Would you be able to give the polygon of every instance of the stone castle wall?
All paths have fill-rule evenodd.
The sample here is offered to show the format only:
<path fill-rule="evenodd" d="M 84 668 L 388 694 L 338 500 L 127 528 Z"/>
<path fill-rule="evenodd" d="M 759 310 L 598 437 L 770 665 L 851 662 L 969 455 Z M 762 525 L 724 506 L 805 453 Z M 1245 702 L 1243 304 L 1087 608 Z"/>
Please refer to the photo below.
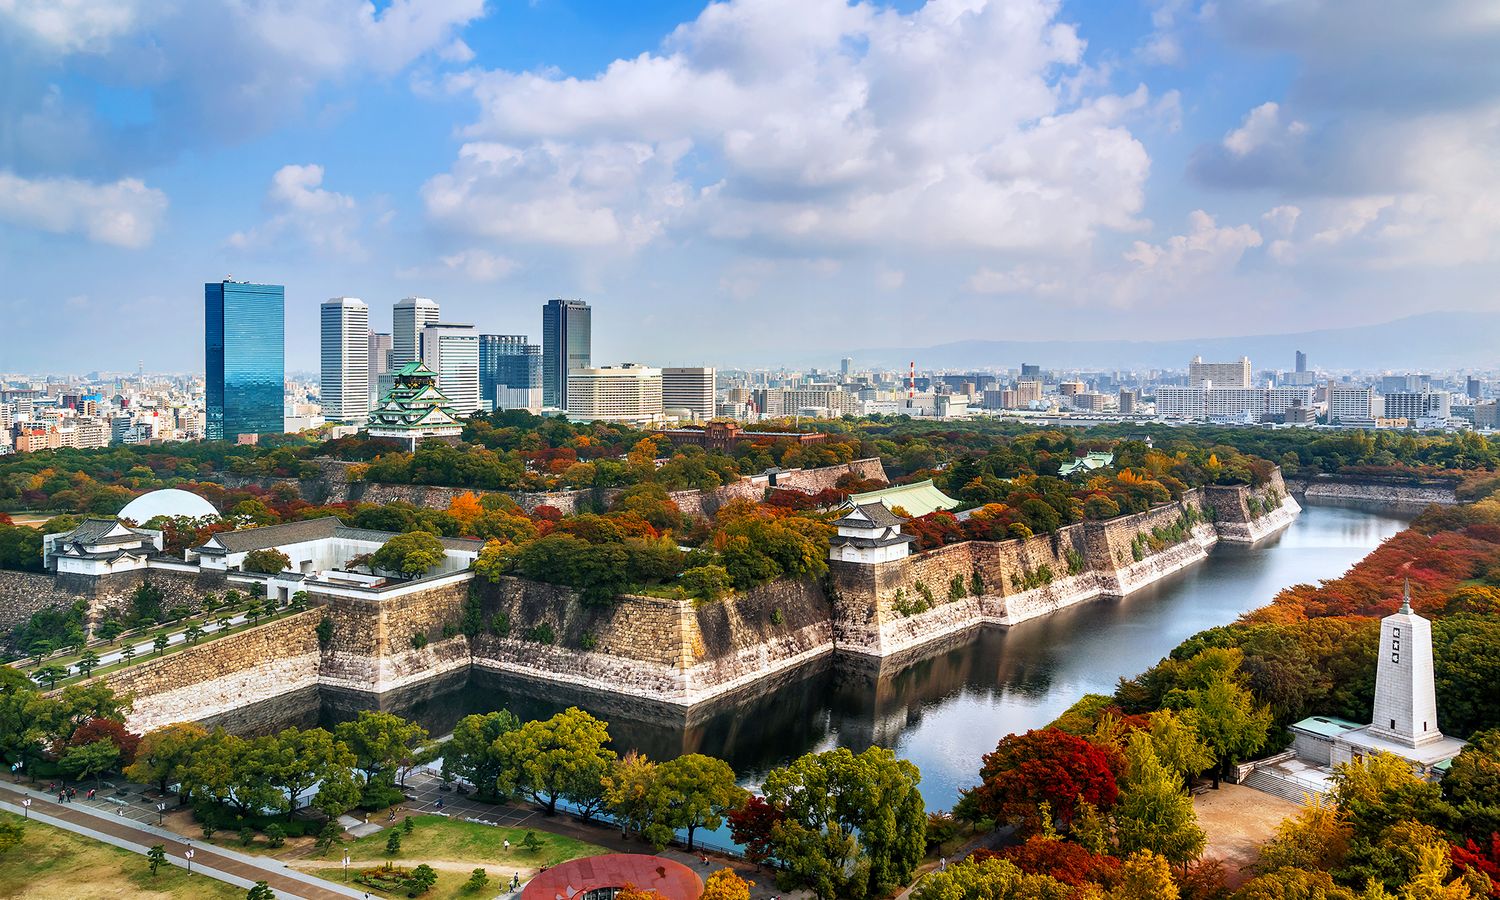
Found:
<path fill-rule="evenodd" d="M 1286 479 L 1287 488 L 1296 496 L 1315 501 L 1374 503 L 1397 508 L 1420 509 L 1433 504 L 1454 505 L 1459 502 L 1452 483 L 1439 483 L 1404 484 L 1390 481 L 1343 476 L 1320 476 L 1311 478 Z"/>
<path fill-rule="evenodd" d="M 348 690 L 382 693 L 469 665 L 468 639 L 459 634 L 470 580 L 450 578 L 428 590 L 377 599 L 331 596 L 309 590 L 309 598 L 332 622 L 333 636 L 321 659 L 319 683 Z M 427 640 L 419 649 L 413 640 L 419 634 Z"/>
<path fill-rule="evenodd" d="M 120 671 L 98 676 L 118 693 L 133 696 L 133 707 L 125 724 L 138 734 L 173 722 L 199 720 L 223 714 L 246 704 L 317 684 L 320 656 L 315 628 L 323 613 L 313 609 L 155 659 L 143 661 Z"/>
<path fill-rule="evenodd" d="M 1292 522 L 1301 509 L 1284 482 L 1280 469 L 1275 468 L 1266 484 L 1256 488 L 1248 488 L 1241 486 L 1208 486 L 1203 489 L 1205 498 L 1213 509 L 1215 526 L 1221 540 L 1239 543 L 1253 543 L 1281 530 Z M 1252 500 L 1259 506 L 1275 506 L 1269 511 L 1252 512 L 1250 505 Z"/>

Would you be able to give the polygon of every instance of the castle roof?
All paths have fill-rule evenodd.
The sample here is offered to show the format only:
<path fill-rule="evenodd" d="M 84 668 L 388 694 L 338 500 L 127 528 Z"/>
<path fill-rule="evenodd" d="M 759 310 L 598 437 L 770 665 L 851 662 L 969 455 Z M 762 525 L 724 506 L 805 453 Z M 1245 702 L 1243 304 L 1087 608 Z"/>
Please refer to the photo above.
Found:
<path fill-rule="evenodd" d="M 334 515 L 320 518 L 213 534 L 197 551 L 211 555 L 247 552 L 272 548 L 310 541 L 337 538 L 384 543 L 397 533 L 349 527 Z M 445 549 L 476 552 L 484 546 L 482 541 L 468 539 L 439 537 L 439 542 Z"/>
<path fill-rule="evenodd" d="M 900 507 L 912 517 L 919 517 L 935 511 L 954 509 L 960 502 L 943 493 L 929 478 L 920 482 L 890 487 L 849 496 L 849 501 L 857 506 L 879 503 L 889 508 Z"/>

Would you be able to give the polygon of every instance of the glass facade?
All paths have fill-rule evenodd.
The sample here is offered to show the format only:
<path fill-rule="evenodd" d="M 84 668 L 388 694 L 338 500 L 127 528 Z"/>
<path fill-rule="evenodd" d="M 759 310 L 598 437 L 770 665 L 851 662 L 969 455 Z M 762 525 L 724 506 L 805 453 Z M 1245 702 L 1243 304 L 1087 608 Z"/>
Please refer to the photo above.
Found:
<path fill-rule="evenodd" d="M 550 407 L 567 408 L 567 373 L 572 369 L 591 368 L 591 308 L 583 300 L 552 299 L 543 308 L 543 404 Z"/>
<path fill-rule="evenodd" d="M 284 363 L 284 286 L 227 282 L 205 284 L 206 437 L 210 440 L 236 441 L 240 435 L 279 433 L 283 431 Z"/>
<path fill-rule="evenodd" d="M 480 339 L 480 379 L 482 400 L 491 404 L 495 401 L 497 389 L 502 386 L 514 389 L 532 389 L 541 387 L 543 374 L 542 347 L 529 343 L 527 335 L 505 335 L 481 334 Z"/>

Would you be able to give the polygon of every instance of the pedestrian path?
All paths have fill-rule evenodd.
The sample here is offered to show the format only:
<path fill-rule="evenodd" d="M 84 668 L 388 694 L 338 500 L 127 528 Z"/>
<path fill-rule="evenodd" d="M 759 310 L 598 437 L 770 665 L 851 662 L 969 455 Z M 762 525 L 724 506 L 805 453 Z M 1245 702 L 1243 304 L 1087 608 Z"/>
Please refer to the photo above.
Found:
<path fill-rule="evenodd" d="M 112 816 L 85 804 L 59 803 L 44 794 L 26 790 L 21 786 L 0 782 L 0 808 L 143 855 L 155 844 L 162 844 L 170 863 L 210 877 L 248 889 L 257 881 L 266 881 L 278 897 L 311 900 L 340 900 L 347 897 L 363 898 L 365 893 L 295 871 L 274 859 L 258 857 L 211 845 L 196 844 L 177 834 L 155 826 Z M 31 799 L 30 808 L 23 808 L 22 799 Z M 189 851 L 194 854 L 190 859 L 184 855 Z"/>

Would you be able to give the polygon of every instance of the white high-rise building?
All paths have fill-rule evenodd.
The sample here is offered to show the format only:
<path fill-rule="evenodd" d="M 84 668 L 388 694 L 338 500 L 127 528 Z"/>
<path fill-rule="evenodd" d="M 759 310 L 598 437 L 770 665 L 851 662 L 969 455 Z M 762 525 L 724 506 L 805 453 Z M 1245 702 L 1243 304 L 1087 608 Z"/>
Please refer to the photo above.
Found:
<path fill-rule="evenodd" d="M 1212 363 L 1204 362 L 1201 357 L 1194 357 L 1189 364 L 1189 386 L 1194 388 L 1209 386 L 1216 388 L 1250 388 L 1252 375 L 1249 357 L 1241 357 L 1237 362 L 1223 363 Z"/>
<path fill-rule="evenodd" d="M 1352 387 L 1328 385 L 1328 421 L 1332 424 L 1344 423 L 1373 424 L 1376 411 L 1376 396 L 1372 387 Z"/>
<path fill-rule="evenodd" d="M 645 423 L 658 421 L 663 417 L 662 369 L 627 363 L 620 366 L 572 369 L 568 373 L 568 417 L 578 421 L 615 421 Z"/>
<path fill-rule="evenodd" d="M 1387 419 L 1404 418 L 1414 422 L 1419 419 L 1447 419 L 1451 414 L 1450 397 L 1446 392 L 1432 391 L 1406 391 L 1385 394 L 1383 401 L 1384 415 Z"/>
<path fill-rule="evenodd" d="M 325 301 L 321 306 L 321 349 L 322 411 L 325 420 L 362 425 L 368 417 L 370 407 L 369 330 L 369 309 L 359 298 L 341 297 Z"/>
<path fill-rule="evenodd" d="M 666 367 L 661 370 L 663 405 L 665 410 L 686 410 L 694 421 L 705 421 L 712 418 L 715 410 L 716 370 L 712 367 Z"/>
<path fill-rule="evenodd" d="M 479 353 L 480 342 L 477 330 L 473 325 L 432 322 L 422 327 L 420 341 L 420 358 L 423 364 L 438 376 L 437 388 L 449 400 L 454 411 L 464 416 L 472 415 L 480 409 Z"/>
<path fill-rule="evenodd" d="M 421 333 L 425 327 L 439 320 L 439 306 L 434 300 L 418 297 L 408 297 L 396 303 L 393 309 L 393 322 L 390 367 L 392 371 L 421 357 Z"/>

